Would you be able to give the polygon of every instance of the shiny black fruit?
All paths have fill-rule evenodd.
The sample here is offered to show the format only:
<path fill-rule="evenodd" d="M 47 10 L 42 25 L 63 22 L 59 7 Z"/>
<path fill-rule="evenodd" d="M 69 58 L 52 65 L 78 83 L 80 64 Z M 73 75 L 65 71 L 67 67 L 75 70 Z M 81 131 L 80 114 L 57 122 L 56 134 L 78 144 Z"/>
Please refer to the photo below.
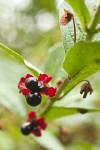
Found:
<path fill-rule="evenodd" d="M 26 100 L 28 104 L 32 106 L 36 106 L 40 104 L 41 100 L 41 94 L 37 92 L 33 93 L 31 92 L 26 96 Z"/>
<path fill-rule="evenodd" d="M 26 122 L 21 125 L 21 130 L 22 134 L 27 135 L 29 135 L 32 131 L 33 128 L 30 122 Z"/>
<path fill-rule="evenodd" d="M 38 91 L 38 81 L 32 77 L 31 77 L 27 79 L 26 78 L 25 84 L 26 88 L 35 92 L 36 91 Z"/>

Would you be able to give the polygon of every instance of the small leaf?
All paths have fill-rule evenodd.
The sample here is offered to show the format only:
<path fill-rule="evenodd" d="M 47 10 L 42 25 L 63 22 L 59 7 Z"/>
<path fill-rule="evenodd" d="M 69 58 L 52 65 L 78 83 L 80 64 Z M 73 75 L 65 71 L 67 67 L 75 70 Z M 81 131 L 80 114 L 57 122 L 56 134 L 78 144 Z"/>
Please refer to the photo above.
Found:
<path fill-rule="evenodd" d="M 53 80 L 56 79 L 56 78 L 58 74 L 58 72 L 61 68 L 63 61 L 65 55 L 64 50 L 61 44 L 57 44 L 55 45 L 49 49 L 49 56 L 46 62 L 46 63 L 45 67 L 44 72 L 52 76 L 53 76 Z"/>
<path fill-rule="evenodd" d="M 46 121 L 49 121 L 63 117 L 76 114 L 79 113 L 79 110 L 83 110 L 81 109 L 86 110 L 87 109 L 88 112 L 100 112 L 100 109 L 84 108 L 72 108 L 58 107 L 54 106 L 56 107 L 52 107 L 46 114 L 45 117 Z"/>
<path fill-rule="evenodd" d="M 82 23 L 82 24 L 85 29 L 90 21 L 90 15 L 88 10 L 83 0 L 71 1 L 73 0 L 66 0 L 67 3 L 71 5 L 74 10 L 77 14 L 79 18 L 81 23 Z"/>

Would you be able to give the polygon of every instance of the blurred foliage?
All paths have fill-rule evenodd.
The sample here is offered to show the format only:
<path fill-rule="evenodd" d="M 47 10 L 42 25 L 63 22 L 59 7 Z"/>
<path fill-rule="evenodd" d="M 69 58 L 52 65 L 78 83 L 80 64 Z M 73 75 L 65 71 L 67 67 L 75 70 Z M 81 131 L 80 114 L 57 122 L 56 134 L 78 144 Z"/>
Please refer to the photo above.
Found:
<path fill-rule="evenodd" d="M 41 64 L 40 67 L 42 67 L 42 63 L 42 59 L 44 59 L 47 53 L 48 48 L 58 41 L 60 41 L 60 35 L 58 23 L 58 17 L 56 3 L 57 2 L 53 0 L 51 1 L 42 0 L 44 1 L 32 0 L 23 0 L 19 1 L 7 0 L 5 1 L 1 0 L 0 3 L 0 42 L 21 54 L 22 56 L 31 62 L 36 64 L 39 63 Z"/>
<path fill-rule="evenodd" d="M 46 114 L 46 118 L 48 122 L 48 126 L 47 130 L 42 132 L 42 136 L 39 138 L 37 138 L 32 135 L 25 137 L 20 133 L 20 127 L 21 123 L 25 120 L 27 112 L 31 110 L 39 111 L 39 106 L 34 108 L 27 105 L 25 99 L 19 92 L 17 86 L 18 82 L 22 76 L 28 73 L 33 73 L 35 77 L 41 71 L 53 76 L 53 80 L 52 84 L 57 85 L 59 78 L 63 80 L 70 71 L 75 72 L 79 68 L 78 72 L 82 70 L 81 65 L 85 64 L 85 68 L 87 66 L 84 62 L 84 59 L 81 54 L 85 46 L 86 48 L 84 56 L 89 64 L 89 60 L 85 54 L 89 55 L 88 49 L 84 42 L 80 43 L 78 41 L 86 39 L 86 32 L 82 29 L 85 27 L 96 10 L 99 0 L 95 0 L 95 6 L 94 4 L 94 0 L 90 1 L 86 0 L 86 6 L 79 3 L 85 1 L 77 1 L 77 4 L 68 0 L 65 1 L 69 3 L 62 3 L 60 11 L 60 17 L 64 14 L 63 9 L 65 8 L 71 10 L 75 15 L 77 35 L 77 39 L 77 44 L 73 46 L 73 24 L 71 23 L 64 27 L 59 28 L 59 4 L 64 0 L 53 0 L 49 1 L 45 0 L 0 0 L 0 44 L 0 66 L 0 134 L 0 150 L 46 150 L 99 150 L 100 144 L 100 85 L 100 72 L 92 75 L 95 71 L 100 70 L 99 67 L 91 73 L 91 68 L 87 70 L 88 74 L 93 76 L 87 78 L 91 81 L 92 86 L 95 90 L 91 96 L 88 96 L 86 100 L 83 100 L 82 96 L 78 93 L 81 86 L 81 83 L 73 89 L 72 88 L 76 85 L 76 81 L 72 81 L 67 88 L 64 89 L 68 92 L 71 88 L 71 92 L 69 93 L 59 101 L 59 98 L 53 105 L 52 109 Z M 79 55 L 79 61 L 76 57 L 76 53 L 71 52 L 78 45 L 84 44 L 82 46 L 81 52 Z M 71 55 L 69 60 L 67 58 L 69 55 L 66 56 L 65 62 L 68 66 L 63 68 L 68 72 L 63 71 L 62 65 L 66 52 L 68 51 L 71 46 L 70 55 Z M 96 64 L 100 65 L 99 59 L 99 46 L 93 49 L 98 52 L 96 55 L 91 54 L 91 56 L 98 58 Z M 93 41 L 98 41 L 100 46 L 100 32 L 94 36 Z M 79 110 L 82 108 L 87 109 L 88 113 L 81 114 Z M 47 97 L 43 96 L 42 102 L 40 106 L 43 106 L 47 100 Z M 64 46 L 64 49 L 61 43 L 61 33 Z M 85 14 L 87 10 L 88 15 L 86 14 L 82 15 L 83 11 Z M 84 64 L 79 63 L 82 59 Z M 82 9 L 78 9 L 80 5 Z M 55 118 L 57 120 L 50 121 Z M 88 13 L 87 7 L 90 11 Z M 80 47 L 76 50 L 79 51 Z M 32 65 L 27 62 L 28 60 Z M 84 22 L 86 18 L 87 22 Z M 11 51 L 12 48 L 15 51 Z M 67 60 L 71 62 L 67 62 Z M 7 47 L 3 46 L 6 45 Z"/>

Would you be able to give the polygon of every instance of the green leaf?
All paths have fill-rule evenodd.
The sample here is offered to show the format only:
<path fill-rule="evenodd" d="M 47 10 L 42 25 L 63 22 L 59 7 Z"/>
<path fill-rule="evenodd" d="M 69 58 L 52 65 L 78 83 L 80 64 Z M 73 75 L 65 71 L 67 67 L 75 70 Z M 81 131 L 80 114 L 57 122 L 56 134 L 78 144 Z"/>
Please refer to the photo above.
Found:
<path fill-rule="evenodd" d="M 90 75 L 91 75 L 99 70 L 100 70 L 100 53 L 99 48 L 100 50 L 100 44 L 99 42 L 93 43 L 80 42 L 78 43 L 72 47 L 68 53 L 67 53 L 64 63 L 64 69 L 68 72 L 70 76 L 74 77 L 69 84 L 67 88 L 67 89 L 72 87 L 70 86 L 76 85 L 78 82 L 87 77 Z"/>
<path fill-rule="evenodd" d="M 74 30 L 73 21 L 69 22 L 67 25 L 63 26 L 61 25 L 60 27 L 62 39 L 65 50 L 66 53 L 68 49 L 74 45 Z M 78 18 L 74 13 L 72 9 L 68 4 L 64 2 L 64 4 L 63 2 L 60 8 L 60 12 L 59 16 L 61 16 L 58 18 L 62 19 L 61 18 L 64 14 L 64 9 L 66 9 L 70 11 L 74 14 L 75 21 L 76 31 L 77 32 L 76 41 L 79 41 L 85 39 L 85 34 L 84 30 L 83 30 L 80 22 Z"/>
<path fill-rule="evenodd" d="M 52 76 L 53 76 L 53 80 L 56 79 L 57 76 L 59 71 L 61 68 L 63 61 L 65 55 L 64 50 L 61 44 L 57 44 L 55 45 L 49 49 L 49 56 L 46 62 L 44 72 Z"/>
<path fill-rule="evenodd" d="M 10 55 L 17 59 L 18 61 L 24 65 L 25 65 L 25 67 L 29 69 L 33 74 L 37 76 L 39 73 L 40 72 L 36 67 L 29 63 L 25 60 L 23 59 L 21 55 L 20 55 L 14 51 L 12 50 L 0 43 L 0 53 L 3 51 L 5 51 Z"/>
<path fill-rule="evenodd" d="M 66 55 L 65 62 L 64 60 L 63 66 L 65 70 L 72 78 L 69 83 L 67 87 L 66 87 L 64 92 L 67 93 L 76 85 L 82 80 L 95 73 L 100 70 L 100 50 L 99 52 L 100 46 L 100 42 L 93 42 L 95 43 L 86 42 L 80 41 L 82 42 L 77 43 L 70 49 Z"/>
<path fill-rule="evenodd" d="M 71 6 L 77 14 L 79 18 L 81 23 L 82 23 L 82 24 L 85 29 L 90 21 L 90 15 L 88 10 L 83 0 L 71 1 L 73 0 L 66 0 L 67 3 L 71 5 Z"/>
<path fill-rule="evenodd" d="M 88 76 L 98 71 L 99 69 L 100 71 L 100 42 L 95 42 L 93 43 L 89 42 L 85 42 L 81 41 L 81 42 L 76 43 L 68 52 L 66 55 L 66 57 L 64 61 L 63 66 L 65 70 L 71 77 L 75 77 L 76 75 L 87 74 L 87 76 Z"/>
<path fill-rule="evenodd" d="M 83 108 L 72 108 L 58 107 L 54 106 L 56 107 L 52 107 L 46 114 L 45 117 L 46 121 L 49 121 L 63 117 L 76 114 L 81 113 L 78 111 L 79 109 L 88 110 L 88 112 L 100 112 L 100 109 L 86 108 L 87 109 Z"/>

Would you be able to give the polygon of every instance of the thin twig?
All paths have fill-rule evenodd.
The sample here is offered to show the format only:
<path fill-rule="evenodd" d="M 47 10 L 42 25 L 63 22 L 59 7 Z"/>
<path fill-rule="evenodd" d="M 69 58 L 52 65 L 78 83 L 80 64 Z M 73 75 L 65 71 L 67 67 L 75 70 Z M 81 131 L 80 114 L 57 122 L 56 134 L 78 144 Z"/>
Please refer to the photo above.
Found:
<path fill-rule="evenodd" d="M 73 21 L 74 31 L 74 44 L 76 41 L 76 30 L 75 21 L 73 17 Z"/>

